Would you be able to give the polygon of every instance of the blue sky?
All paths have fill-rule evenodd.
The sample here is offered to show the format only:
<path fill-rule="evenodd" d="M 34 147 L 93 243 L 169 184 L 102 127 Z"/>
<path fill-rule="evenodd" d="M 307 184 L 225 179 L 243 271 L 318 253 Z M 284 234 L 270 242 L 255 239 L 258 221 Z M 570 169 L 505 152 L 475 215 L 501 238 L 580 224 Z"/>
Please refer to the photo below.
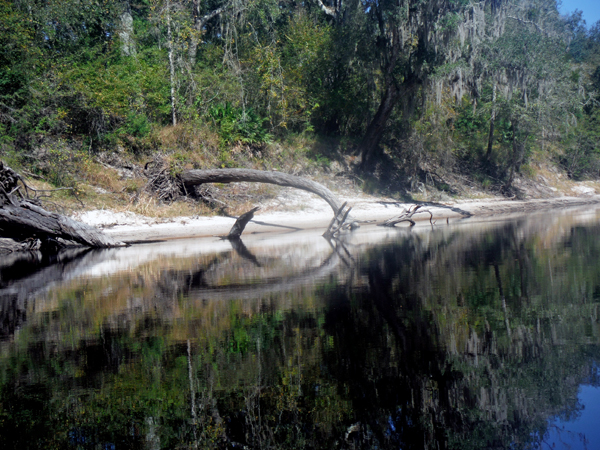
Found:
<path fill-rule="evenodd" d="M 583 13 L 583 17 L 586 22 L 588 27 L 594 24 L 600 20 L 600 0 L 562 0 L 562 5 L 560 8 L 560 12 L 563 14 L 574 12 L 576 10 L 581 10 Z"/>

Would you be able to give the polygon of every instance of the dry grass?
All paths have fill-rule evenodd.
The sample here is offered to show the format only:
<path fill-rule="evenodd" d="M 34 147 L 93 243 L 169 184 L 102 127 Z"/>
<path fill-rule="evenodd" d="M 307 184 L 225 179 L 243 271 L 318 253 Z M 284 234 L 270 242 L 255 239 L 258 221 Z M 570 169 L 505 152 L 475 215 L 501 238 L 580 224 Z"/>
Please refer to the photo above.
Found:
<path fill-rule="evenodd" d="M 188 124 L 182 124 L 180 125 L 163 127 L 158 133 L 158 138 L 161 144 L 160 146 L 165 156 L 170 155 L 174 158 L 186 161 L 189 166 L 185 168 L 217 167 L 219 159 L 219 139 L 217 134 L 209 129 L 207 125 L 199 126 Z"/>
<path fill-rule="evenodd" d="M 152 195 L 146 192 L 142 192 L 133 198 L 126 204 L 112 209 L 118 212 L 131 212 L 141 215 L 154 218 L 163 219 L 185 216 L 212 215 L 213 211 L 206 206 L 198 202 L 190 201 L 178 201 L 170 203 L 161 203 Z"/>
<path fill-rule="evenodd" d="M 88 164 L 84 173 L 80 174 L 81 179 L 91 186 L 95 186 L 113 193 L 122 191 L 124 189 L 126 180 L 123 180 L 117 170 L 106 165 L 101 164 L 95 161 Z"/>
<path fill-rule="evenodd" d="M 77 211 L 103 209 L 118 212 L 131 212 L 153 218 L 162 219 L 184 216 L 208 216 L 218 214 L 238 215 L 267 200 L 276 197 L 279 187 L 264 184 L 250 183 L 216 184 L 210 186 L 212 196 L 218 201 L 211 207 L 200 199 L 196 200 L 183 198 L 172 202 L 161 202 L 156 195 L 148 190 L 148 181 L 145 177 L 122 178 L 117 170 L 98 163 L 87 165 L 87 172 L 79 174 L 80 181 L 74 190 L 57 189 L 45 180 L 26 178 L 27 184 L 37 190 L 45 190 L 37 193 L 41 198 L 45 207 L 63 214 L 71 214 Z"/>
<path fill-rule="evenodd" d="M 170 201 L 173 196 L 164 197 L 165 201 L 159 201 L 160 193 L 152 192 L 152 187 L 148 185 L 151 163 L 161 167 L 167 177 L 173 177 L 185 170 L 195 168 L 240 167 L 280 171 L 302 176 L 314 176 L 317 180 L 333 189 L 350 189 L 336 173 L 350 168 L 355 162 L 355 156 L 348 156 L 352 143 L 344 143 L 331 139 L 319 139 L 305 135 L 288 136 L 285 143 L 274 143 L 257 147 L 239 145 L 224 149 L 219 146 L 218 135 L 205 126 L 198 127 L 185 124 L 165 127 L 155 132 L 161 151 L 152 155 L 134 155 L 121 148 L 113 149 L 95 157 L 84 156 L 74 170 L 71 166 L 65 170 L 77 172 L 69 175 L 76 180 L 75 191 L 63 190 L 47 193 L 46 206 L 67 214 L 77 211 L 103 209 L 118 212 L 130 212 L 157 219 L 168 219 L 173 217 L 224 214 L 237 216 L 256 206 L 264 205 L 278 196 L 282 189 L 276 186 L 254 183 L 212 184 L 203 186 L 205 197 L 194 200 L 182 197 L 175 201 Z M 575 183 L 559 170 L 534 156 L 528 166 L 525 178 L 569 195 L 578 195 L 574 187 L 588 186 L 600 191 L 600 184 L 596 182 Z M 494 195 L 475 183 L 463 182 L 459 178 L 448 178 L 449 183 L 458 185 L 460 198 L 488 198 Z M 412 192 L 414 200 L 435 201 L 453 200 L 446 193 L 427 186 L 423 192 Z M 51 184 L 43 180 L 29 178 L 28 183 L 38 189 L 53 189 Z M 357 190 L 353 183 L 352 190 Z"/>

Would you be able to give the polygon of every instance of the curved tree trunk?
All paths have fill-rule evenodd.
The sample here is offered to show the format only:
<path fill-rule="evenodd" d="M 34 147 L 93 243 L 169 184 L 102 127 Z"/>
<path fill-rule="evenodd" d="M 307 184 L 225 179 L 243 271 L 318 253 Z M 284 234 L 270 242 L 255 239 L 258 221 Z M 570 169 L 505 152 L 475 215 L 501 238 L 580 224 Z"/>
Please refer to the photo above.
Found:
<path fill-rule="evenodd" d="M 342 204 L 332 192 L 324 186 L 315 182 L 301 177 L 273 171 L 264 171 L 249 169 L 213 169 L 209 170 L 188 170 L 181 175 L 182 180 L 186 186 L 193 186 L 208 183 L 252 182 L 258 182 L 291 187 L 307 191 L 316 194 L 325 200 L 331 206 L 335 215 L 342 205 Z"/>
<path fill-rule="evenodd" d="M 383 81 L 385 90 L 377 111 L 375 115 L 369 124 L 359 147 L 361 155 L 361 162 L 360 167 L 364 170 L 367 166 L 373 154 L 378 147 L 385 131 L 387 122 L 393 111 L 401 95 L 400 89 L 395 78 L 394 73 L 401 49 L 401 42 L 397 29 L 393 27 L 391 40 L 387 44 L 387 52 L 389 56 L 384 72 L 384 77 Z M 384 21 L 380 9 L 377 9 L 380 30 L 384 36 Z"/>
<path fill-rule="evenodd" d="M 366 132 L 360 144 L 361 160 L 361 167 L 365 168 L 377 148 L 386 129 L 387 122 L 393 111 L 399 98 L 399 90 L 392 81 L 385 92 L 377 112 L 367 128 Z"/>

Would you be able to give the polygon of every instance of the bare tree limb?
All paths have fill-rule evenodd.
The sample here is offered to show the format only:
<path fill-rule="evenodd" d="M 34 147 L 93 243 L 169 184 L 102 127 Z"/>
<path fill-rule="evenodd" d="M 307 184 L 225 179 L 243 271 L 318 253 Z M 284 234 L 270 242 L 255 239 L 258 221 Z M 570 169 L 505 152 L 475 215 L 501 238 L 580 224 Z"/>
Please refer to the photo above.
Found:
<path fill-rule="evenodd" d="M 343 229 L 347 226 L 352 229 L 353 224 L 349 225 L 345 224 L 346 220 L 347 219 L 352 208 L 350 207 L 346 208 L 348 202 L 344 202 L 344 203 L 336 213 L 330 223 L 327 230 L 323 235 L 326 239 L 330 239 L 335 237 Z"/>
<path fill-rule="evenodd" d="M 323 0 L 316 0 L 317 4 L 324 13 L 334 18 L 335 19 L 337 19 L 339 11 L 336 8 L 327 6 L 321 1 Z"/>
<path fill-rule="evenodd" d="M 527 20 L 512 16 L 506 16 L 506 17 L 522 23 L 528 25 L 532 25 L 541 33 L 547 36 L 549 34 L 535 22 Z"/>
<path fill-rule="evenodd" d="M 201 31 L 208 21 L 215 17 L 219 15 L 231 7 L 233 2 L 229 1 L 222 6 L 206 14 L 199 19 L 196 25 L 198 31 Z"/>
<path fill-rule="evenodd" d="M 412 228 L 416 223 L 413 217 L 415 214 L 422 213 L 426 213 L 430 214 L 430 224 L 434 225 L 433 218 L 433 214 L 430 212 L 432 211 L 420 209 L 422 205 L 415 205 L 415 206 L 403 211 L 403 213 L 398 216 L 389 219 L 379 225 L 379 226 L 392 227 L 399 223 L 404 222 L 409 222 Z"/>

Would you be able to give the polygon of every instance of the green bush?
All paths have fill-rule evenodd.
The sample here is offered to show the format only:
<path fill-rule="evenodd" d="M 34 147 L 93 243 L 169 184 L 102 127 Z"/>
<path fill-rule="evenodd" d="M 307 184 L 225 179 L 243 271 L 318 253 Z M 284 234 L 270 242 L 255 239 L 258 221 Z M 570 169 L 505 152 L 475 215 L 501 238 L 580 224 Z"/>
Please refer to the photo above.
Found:
<path fill-rule="evenodd" d="M 272 137 L 262 125 L 268 119 L 259 117 L 251 108 L 245 109 L 234 107 L 229 103 L 212 106 L 209 111 L 209 116 L 217 127 L 222 144 L 228 144 L 239 143 L 251 145 L 261 145 L 270 142 Z"/>
<path fill-rule="evenodd" d="M 579 126 L 572 131 L 563 142 L 565 150 L 563 155 L 559 158 L 559 162 L 565 169 L 570 177 L 574 179 L 582 179 L 590 177 L 598 177 L 600 173 L 600 111 L 589 116 L 585 116 Z"/>
<path fill-rule="evenodd" d="M 119 134 L 125 134 L 140 138 L 148 136 L 152 128 L 150 123 L 147 117 L 144 113 L 137 113 L 131 112 L 127 117 L 124 123 L 119 130 Z"/>

